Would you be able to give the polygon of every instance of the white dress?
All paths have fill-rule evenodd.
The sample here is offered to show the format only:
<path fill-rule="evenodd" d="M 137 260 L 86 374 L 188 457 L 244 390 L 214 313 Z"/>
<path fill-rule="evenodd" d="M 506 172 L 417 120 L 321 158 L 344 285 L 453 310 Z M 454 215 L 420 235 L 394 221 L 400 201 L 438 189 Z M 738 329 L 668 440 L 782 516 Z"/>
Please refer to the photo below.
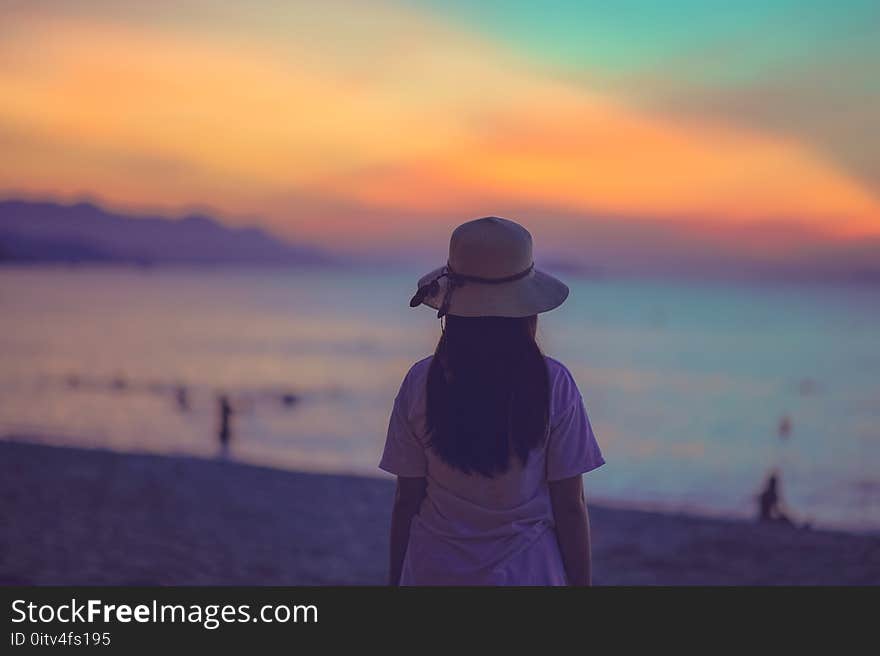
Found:
<path fill-rule="evenodd" d="M 564 364 L 547 357 L 551 391 L 549 434 L 544 444 L 531 452 L 525 467 L 514 457 L 507 472 L 490 478 L 477 474 L 466 474 L 445 464 L 426 444 L 426 410 L 427 376 L 431 360 L 430 356 L 414 364 L 405 377 L 393 406 L 384 451 L 379 468 L 402 477 L 426 477 L 426 497 L 412 524 L 400 585 L 566 585 L 566 577 L 554 526 L 548 483 L 591 471 L 605 463 L 593 433 L 579 389 Z"/>

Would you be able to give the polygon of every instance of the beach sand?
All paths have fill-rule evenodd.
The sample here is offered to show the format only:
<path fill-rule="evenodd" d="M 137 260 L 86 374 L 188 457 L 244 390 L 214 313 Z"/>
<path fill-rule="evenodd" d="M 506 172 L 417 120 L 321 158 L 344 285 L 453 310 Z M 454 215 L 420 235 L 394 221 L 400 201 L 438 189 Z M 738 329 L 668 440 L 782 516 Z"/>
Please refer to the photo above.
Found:
<path fill-rule="evenodd" d="M 387 539 L 393 483 L 386 479 L 292 472 L 228 462 L 43 446 L 13 441 L 0 441 L 0 584 L 13 585 L 273 585 L 384 584 L 386 575 Z M 602 585 L 683 584 L 880 584 L 880 536 L 801 530 L 736 521 L 607 508 L 591 504 L 595 583 Z"/>

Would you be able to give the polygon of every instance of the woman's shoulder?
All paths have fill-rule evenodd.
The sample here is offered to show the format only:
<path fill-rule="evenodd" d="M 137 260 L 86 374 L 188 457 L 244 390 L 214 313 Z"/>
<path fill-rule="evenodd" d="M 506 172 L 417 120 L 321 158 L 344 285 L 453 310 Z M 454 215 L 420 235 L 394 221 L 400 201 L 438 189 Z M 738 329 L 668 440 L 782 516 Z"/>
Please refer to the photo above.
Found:
<path fill-rule="evenodd" d="M 545 355 L 544 357 L 547 364 L 548 370 L 550 377 L 551 383 L 558 380 L 560 381 L 564 381 L 568 380 L 573 381 L 573 377 L 570 371 L 565 364 L 553 357 Z"/>
<path fill-rule="evenodd" d="M 413 380 L 424 379 L 427 377 L 430 366 L 434 356 L 430 355 L 414 363 L 409 369 L 404 380 Z"/>
<path fill-rule="evenodd" d="M 545 356 L 548 369 L 552 403 L 555 410 L 562 411 L 566 409 L 575 402 L 581 400 L 581 393 L 575 380 L 571 372 L 566 365 L 556 359 L 549 356 Z"/>
<path fill-rule="evenodd" d="M 416 362 L 409 368 L 402 381 L 398 395 L 402 401 L 410 402 L 415 400 L 424 393 L 426 387 L 428 374 L 433 356 L 432 354 Z"/>

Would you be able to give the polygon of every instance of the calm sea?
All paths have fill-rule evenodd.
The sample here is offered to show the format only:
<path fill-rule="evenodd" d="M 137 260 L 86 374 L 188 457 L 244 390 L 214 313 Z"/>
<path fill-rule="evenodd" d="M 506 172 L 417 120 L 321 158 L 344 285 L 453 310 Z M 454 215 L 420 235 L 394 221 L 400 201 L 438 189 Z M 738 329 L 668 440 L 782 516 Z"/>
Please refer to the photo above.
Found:
<path fill-rule="evenodd" d="M 407 308 L 419 271 L 390 273 L 98 268 L 0 269 L 0 435 L 66 445 L 209 456 L 217 454 L 218 393 L 227 393 L 236 408 L 231 458 L 285 468 L 381 474 L 376 469 L 391 401 L 409 364 L 432 352 L 440 327 L 431 310 Z M 579 382 L 608 465 L 586 477 L 590 496 L 626 505 L 741 516 L 754 513 L 754 498 L 770 468 L 780 469 L 784 500 L 796 517 L 819 525 L 880 530 L 880 293 L 869 287 L 695 283 L 600 279 L 570 280 L 571 298 L 563 307 L 542 317 L 539 332 L 544 351 L 566 362 Z M 786 438 L 778 429 L 785 416 L 792 427 Z"/>

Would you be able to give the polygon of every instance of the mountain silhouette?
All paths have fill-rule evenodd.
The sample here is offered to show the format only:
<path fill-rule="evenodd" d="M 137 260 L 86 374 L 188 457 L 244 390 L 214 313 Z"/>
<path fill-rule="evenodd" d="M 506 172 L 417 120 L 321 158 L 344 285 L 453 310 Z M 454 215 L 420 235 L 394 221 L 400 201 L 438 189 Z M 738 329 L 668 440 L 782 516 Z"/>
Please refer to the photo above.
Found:
<path fill-rule="evenodd" d="M 285 242 L 258 228 L 231 228 L 208 216 L 193 215 L 178 219 L 156 216 L 137 216 L 110 212 L 90 203 L 66 205 L 56 203 L 9 200 L 0 202 L 0 262 L 111 262 L 149 264 L 177 263 L 202 264 L 218 264 L 312 265 L 331 262 L 329 255 L 317 249 Z"/>

